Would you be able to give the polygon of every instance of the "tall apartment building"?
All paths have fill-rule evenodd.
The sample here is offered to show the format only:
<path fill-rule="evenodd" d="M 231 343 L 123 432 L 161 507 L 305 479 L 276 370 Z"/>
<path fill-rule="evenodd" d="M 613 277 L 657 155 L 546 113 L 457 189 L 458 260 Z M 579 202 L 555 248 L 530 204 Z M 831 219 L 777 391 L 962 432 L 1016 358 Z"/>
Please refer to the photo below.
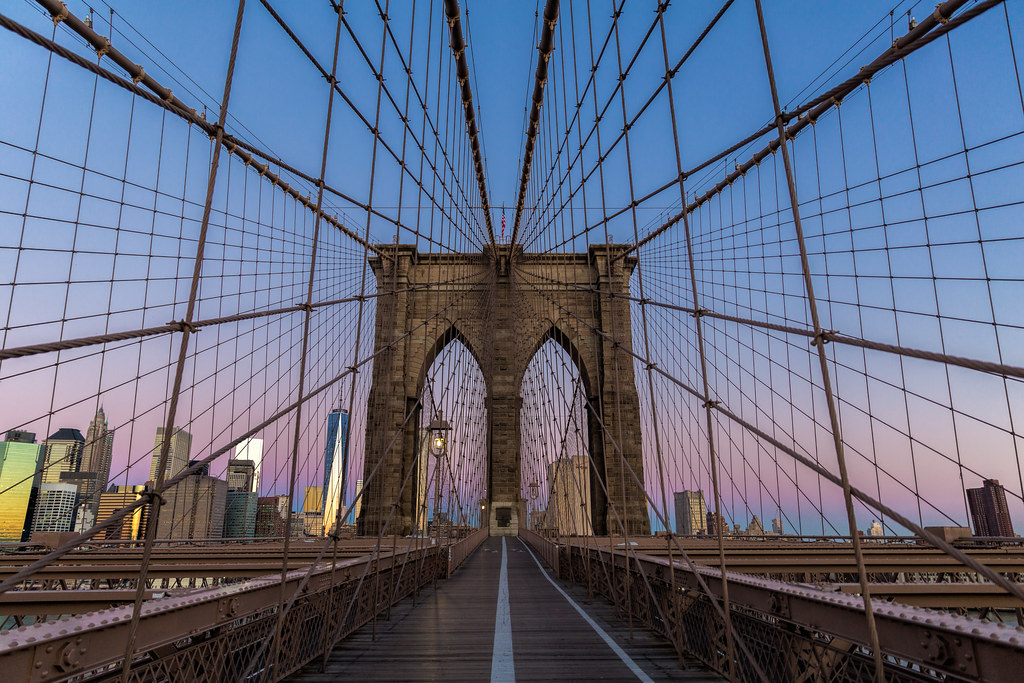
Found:
<path fill-rule="evenodd" d="M 186 539 L 221 538 L 223 534 L 227 491 L 227 483 L 223 480 L 197 472 L 186 477 L 180 482 L 163 493 L 166 504 L 161 508 L 157 528 L 157 538 Z"/>
<path fill-rule="evenodd" d="M 991 537 L 1006 537 L 1015 536 L 1006 498 L 1004 487 L 995 479 L 986 479 L 981 488 L 967 489 L 968 502 L 975 529 L 975 535 Z"/>
<path fill-rule="evenodd" d="M 682 535 L 690 535 L 705 534 L 707 530 L 707 512 L 705 500 L 702 491 L 683 490 L 674 494 L 676 533 Z"/>
<path fill-rule="evenodd" d="M 165 464 L 164 475 L 165 480 L 179 473 L 188 466 L 192 438 L 190 433 L 180 428 L 174 427 L 169 438 L 169 448 Z M 149 478 L 155 484 L 158 480 L 158 472 L 162 446 L 164 442 L 165 427 L 157 427 Z"/>
<path fill-rule="evenodd" d="M 587 458 L 582 455 L 570 458 L 561 458 L 549 464 L 547 468 L 548 486 L 549 495 L 546 508 L 545 523 L 548 528 L 556 529 L 560 535 L 593 535 L 588 505 L 590 498 L 590 481 Z"/>
<path fill-rule="evenodd" d="M 32 532 L 67 532 L 71 530 L 79 488 L 75 484 L 63 483 L 41 483 L 35 511 Z"/>
<path fill-rule="evenodd" d="M 119 510 L 138 501 L 148 488 L 143 485 L 118 485 L 100 494 L 98 507 L 97 520 L 105 519 Z M 102 538 L 109 540 L 141 540 L 145 538 L 149 515 L 150 505 L 143 505 L 122 519 L 121 522 L 105 529 Z"/>
<path fill-rule="evenodd" d="M 0 495 L 0 542 L 27 542 L 30 538 L 41 480 L 40 462 L 43 454 L 43 447 L 35 442 L 35 434 L 18 430 L 8 433 L 6 441 L 0 443 Z"/>

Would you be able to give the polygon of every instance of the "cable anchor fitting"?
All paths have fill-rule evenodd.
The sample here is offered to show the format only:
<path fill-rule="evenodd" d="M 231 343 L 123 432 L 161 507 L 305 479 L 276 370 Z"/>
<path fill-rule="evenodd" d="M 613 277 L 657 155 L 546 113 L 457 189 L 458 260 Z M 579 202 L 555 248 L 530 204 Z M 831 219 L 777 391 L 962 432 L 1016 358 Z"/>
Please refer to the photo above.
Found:
<path fill-rule="evenodd" d="M 825 344 L 829 343 L 838 333 L 834 330 L 822 330 L 815 335 L 811 342 L 811 346 L 816 346 L 820 343 Z"/>
<path fill-rule="evenodd" d="M 57 14 L 51 15 L 53 22 L 55 27 L 69 16 L 69 11 L 66 6 L 62 1 L 61 4 L 61 11 Z"/>
<path fill-rule="evenodd" d="M 159 504 L 161 506 L 166 505 L 166 500 L 160 493 L 153 490 L 149 490 L 139 494 L 143 497 L 149 499 L 149 505 Z"/>
<path fill-rule="evenodd" d="M 170 321 L 167 325 L 176 327 L 179 332 L 197 333 L 200 329 L 191 322 L 183 319 L 179 321 Z"/>

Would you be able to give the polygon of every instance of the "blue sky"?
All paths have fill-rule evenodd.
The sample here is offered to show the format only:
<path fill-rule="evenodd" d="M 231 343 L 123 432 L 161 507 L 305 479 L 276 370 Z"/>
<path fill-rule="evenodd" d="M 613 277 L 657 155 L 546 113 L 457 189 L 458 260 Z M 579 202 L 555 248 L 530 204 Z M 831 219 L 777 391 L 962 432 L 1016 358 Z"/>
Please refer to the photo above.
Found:
<path fill-rule="evenodd" d="M 1021 65 L 1023 7 L 1010 1 L 918 53 L 874 79 L 869 97 L 865 88 L 797 139 L 793 151 L 816 283 L 828 326 L 872 339 L 1022 366 L 1020 170 L 1024 113 L 1006 26 L 1011 27 Z M 0 269 L 17 273 L 0 294 L 7 346 L 158 324 L 180 317 L 190 272 L 191 241 L 204 195 L 209 146 L 195 131 L 103 82 L 92 105 L 93 77 L 55 58 L 45 107 L 41 106 L 47 54 L 4 31 L 0 61 L 0 197 Z M 862 455 L 854 473 L 864 486 L 914 506 L 898 483 L 920 464 L 935 473 L 931 497 L 947 516 L 965 519 L 960 488 L 980 483 L 975 471 L 1013 484 L 1015 514 L 1023 514 L 1018 460 L 1020 384 L 991 377 L 833 347 L 850 446 Z M 781 160 L 773 160 L 693 216 L 702 295 L 721 312 L 799 325 L 808 323 L 780 178 Z M 132 425 L 133 436 L 116 441 L 116 462 L 146 459 L 165 394 L 172 339 L 163 337 L 101 355 L 68 356 L 55 371 L 49 358 L 4 363 L 1 375 L 30 399 L 10 410 L 10 424 L 47 432 L 69 423 L 85 426 L 99 402 L 115 422 Z M 232 162 L 223 169 L 214 206 L 231 214 L 214 238 L 200 318 L 289 304 L 303 297 L 313 221 Z M 230 105 L 229 130 L 315 177 L 319 170 L 327 96 L 323 80 L 257 0 L 248 0 Z M 537 3 L 474 0 L 462 4 L 495 229 L 504 205 L 510 228 L 519 181 L 525 113 L 536 61 Z M 772 110 L 753 2 L 737 0 L 674 80 L 683 168 L 691 167 L 772 120 Z M 907 30 L 907 12 L 921 19 L 933 10 L 929 3 L 765 2 L 766 22 L 782 106 L 791 108 L 852 74 Z M 269 414 L 297 389 L 292 377 L 301 320 L 296 317 L 201 338 L 188 414 L 208 446 Z M 115 44 L 185 102 L 213 117 L 221 94 L 236 4 L 184 1 L 171 4 L 114 2 Z M 708 335 L 719 367 L 716 390 L 753 421 L 780 424 L 807 451 L 827 455 L 823 413 L 804 341 L 746 334 L 721 323 Z M 373 206 L 419 231 L 458 252 L 478 249 L 481 218 L 458 115 L 450 126 L 443 98 L 455 96 L 454 81 L 435 67 L 450 60 L 440 0 L 415 0 L 413 77 L 421 93 L 441 97 L 432 122 L 457 133 L 446 142 L 463 182 L 465 214 L 453 224 L 429 206 L 379 148 Z M 368 198 L 373 139 L 352 111 L 336 101 L 325 181 L 362 202 Z M 638 197 L 676 175 L 664 93 L 631 133 L 633 177 Z M 689 288 L 679 225 L 640 253 L 651 298 L 688 306 Z M 356 307 L 318 316 L 313 377 L 323 382 L 351 363 Z M 329 70 L 336 18 L 328 3 L 277 3 L 273 6 Z M 318 298 L 358 294 L 362 249 L 334 232 L 326 238 Z M 760 450 L 726 429 L 735 439 L 729 473 L 737 484 L 731 504 L 737 522 L 750 517 L 750 499 L 765 497 Z M 588 4 L 563 2 L 544 117 L 554 114 L 572 26 L 580 62 L 590 60 L 585 38 Z M 651 353 L 697 387 L 692 329 L 683 316 L 655 311 L 663 343 Z M 698 413 L 689 405 L 664 445 L 686 451 L 672 485 L 707 487 Z M 554 249 L 569 215 L 577 229 L 600 219 L 595 182 L 588 181 L 589 209 L 528 214 L 523 224 L 532 250 Z M 375 111 L 377 83 L 347 33 L 340 52 L 339 85 L 367 118 Z M 665 13 L 670 62 L 676 61 L 721 5 L 677 2 Z M 664 75 L 657 32 L 627 79 L 626 108 L 632 115 Z M 365 401 L 366 386 L 345 383 L 314 402 L 301 434 L 310 454 L 322 452 L 322 418 L 334 404 Z M 349 2 L 346 18 L 372 62 L 380 59 L 381 23 L 372 2 Z M 622 54 L 631 55 L 653 18 L 654 2 L 629 2 L 619 20 Z M 605 162 L 604 207 L 611 212 L 630 202 L 623 144 Z M 674 187 L 638 209 L 635 228 L 641 237 L 678 209 Z M 766 137 L 688 180 L 689 196 L 705 190 L 767 141 Z M 224 384 L 247 364 L 266 368 L 250 380 L 260 400 L 247 403 L 224 392 Z M 46 36 L 53 27 L 32 2 L 12 1 L 2 11 Z M 381 136 L 398 154 L 404 137 L 398 116 L 386 101 L 381 110 Z M 332 196 L 326 206 L 360 234 L 367 228 L 366 212 Z M 406 51 L 414 3 L 389 3 L 396 38 Z M 401 103 L 407 81 L 389 46 L 384 81 Z M 595 38 L 609 30 L 611 2 L 588 3 Z M 608 225 L 612 241 L 633 242 L 635 225 L 628 212 Z M 595 77 L 602 105 L 618 75 L 609 56 Z M 392 242 L 394 225 L 375 216 L 368 221 L 371 242 Z M 617 102 L 600 126 L 605 147 L 622 127 Z M 267 436 L 282 475 L 291 436 Z M 687 402 L 661 381 L 656 392 L 666 410 Z M 785 398 L 807 417 L 774 414 L 768 407 Z M 20 219 L 30 172 L 40 184 L 32 192 L 27 222 Z M 95 29 L 107 35 L 108 7 L 93 9 Z M 878 457 L 893 464 L 889 483 L 875 480 Z M 315 455 L 305 456 L 300 478 L 317 480 Z M 538 152 L 531 193 L 548 171 Z M 569 248 L 605 241 L 600 229 Z M 593 103 L 582 107 L 585 132 L 593 125 Z M 60 28 L 57 41 L 89 54 Z M 561 227 L 537 234 L 530 228 L 549 219 Z M 584 169 L 595 164 L 595 144 L 582 153 Z M 772 503 L 758 503 L 761 520 L 770 520 Z M 68 9 L 84 17 L 88 5 L 72 0 Z M 135 231 L 109 229 L 134 221 L 146 227 Z M 39 156 L 31 159 L 41 112 Z M 157 214 L 130 205 L 156 201 Z M 154 199 L 143 188 L 155 186 L 165 193 Z M 858 418 L 870 401 L 875 418 Z"/>

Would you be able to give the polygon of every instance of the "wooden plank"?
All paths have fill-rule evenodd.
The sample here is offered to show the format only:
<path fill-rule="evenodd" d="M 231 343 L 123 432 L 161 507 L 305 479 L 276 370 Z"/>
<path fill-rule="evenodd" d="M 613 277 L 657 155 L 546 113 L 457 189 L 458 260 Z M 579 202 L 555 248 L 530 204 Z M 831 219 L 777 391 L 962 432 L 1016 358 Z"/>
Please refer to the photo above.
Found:
<path fill-rule="evenodd" d="M 308 666 L 291 680 L 318 682 L 345 680 L 446 680 L 490 680 L 499 571 L 501 559 L 501 538 L 489 538 L 451 579 L 421 593 L 414 606 L 410 598 L 396 606 L 389 621 L 381 621 L 358 630 L 331 653 L 325 672 L 319 672 L 319 663 Z M 516 680 L 591 679 L 636 680 L 632 672 L 543 575 L 518 538 L 506 540 Z M 690 660 L 682 666 L 672 647 L 664 640 L 638 628 L 631 637 L 608 603 L 598 602 L 584 606 L 582 589 L 559 583 L 653 680 L 721 680 Z"/>

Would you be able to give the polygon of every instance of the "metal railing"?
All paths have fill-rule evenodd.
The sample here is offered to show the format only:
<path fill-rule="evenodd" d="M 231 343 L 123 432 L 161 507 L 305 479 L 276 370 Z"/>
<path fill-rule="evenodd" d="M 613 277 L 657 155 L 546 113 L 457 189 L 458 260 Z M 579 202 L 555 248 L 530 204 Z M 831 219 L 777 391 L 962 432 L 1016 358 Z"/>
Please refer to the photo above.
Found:
<path fill-rule="evenodd" d="M 315 567 L 306 586 L 299 586 L 308 569 L 302 568 L 287 573 L 286 594 L 301 590 L 283 619 L 280 649 L 262 647 L 275 630 L 282 577 L 270 575 L 212 589 L 203 589 L 145 602 L 136 635 L 136 657 L 130 668 L 130 681 L 177 680 L 280 680 L 320 656 L 342 639 L 427 583 L 448 577 L 480 544 L 487 535 L 485 529 L 451 544 L 382 552 Z M 120 677 L 124 654 L 124 639 L 131 624 L 132 606 L 128 605 L 0 632 L 0 669 L 19 681 L 99 681 Z"/>

